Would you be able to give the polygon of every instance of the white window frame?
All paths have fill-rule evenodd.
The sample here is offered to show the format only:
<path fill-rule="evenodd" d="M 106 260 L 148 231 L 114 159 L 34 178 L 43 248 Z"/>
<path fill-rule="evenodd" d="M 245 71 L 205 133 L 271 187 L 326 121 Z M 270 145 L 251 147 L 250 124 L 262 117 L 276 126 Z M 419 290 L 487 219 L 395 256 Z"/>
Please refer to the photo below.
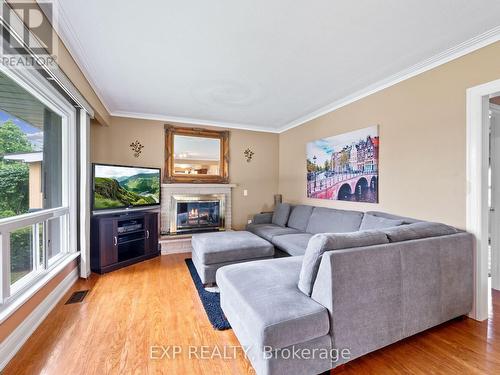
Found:
<path fill-rule="evenodd" d="M 76 140 L 77 133 L 76 124 L 77 111 L 38 71 L 31 69 L 11 68 L 0 64 L 0 71 L 32 95 L 52 111 L 62 118 L 62 206 L 8 218 L 0 219 L 0 244 L 1 248 L 0 265 L 0 324 L 14 311 L 62 269 L 79 255 L 77 241 L 77 163 Z M 44 258 L 44 268 L 36 267 L 27 275 L 10 286 L 10 232 L 17 229 L 39 223 L 67 215 L 66 225 L 61 225 L 61 232 L 67 232 L 67 239 L 57 255 L 49 260 Z M 34 259 L 34 264 L 38 264 L 38 259 Z"/>

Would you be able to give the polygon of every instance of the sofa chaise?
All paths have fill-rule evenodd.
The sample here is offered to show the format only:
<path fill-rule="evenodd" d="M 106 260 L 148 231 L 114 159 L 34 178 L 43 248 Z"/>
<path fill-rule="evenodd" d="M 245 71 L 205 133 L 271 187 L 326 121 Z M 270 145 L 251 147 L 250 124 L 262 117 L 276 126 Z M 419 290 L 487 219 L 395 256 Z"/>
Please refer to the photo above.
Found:
<path fill-rule="evenodd" d="M 257 374 L 319 374 L 346 362 L 459 316 L 469 313 L 472 307 L 473 285 L 473 235 L 449 226 L 377 212 L 364 213 L 307 206 L 279 205 L 273 214 L 258 214 L 246 229 L 265 239 L 282 251 L 293 256 L 234 264 L 222 267 L 216 272 L 216 280 L 220 290 L 221 306 L 242 346 L 246 347 L 248 356 Z"/>

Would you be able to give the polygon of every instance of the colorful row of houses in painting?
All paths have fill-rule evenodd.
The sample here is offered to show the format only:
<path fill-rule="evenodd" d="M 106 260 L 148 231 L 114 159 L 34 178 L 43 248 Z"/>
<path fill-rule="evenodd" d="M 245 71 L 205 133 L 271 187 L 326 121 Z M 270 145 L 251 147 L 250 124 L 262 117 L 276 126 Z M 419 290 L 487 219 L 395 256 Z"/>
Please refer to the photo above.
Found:
<path fill-rule="evenodd" d="M 377 172 L 378 168 L 379 140 L 379 136 L 367 136 L 367 138 L 356 143 L 344 146 L 341 150 L 332 153 L 330 161 L 330 170 L 336 173 L 372 173 Z"/>

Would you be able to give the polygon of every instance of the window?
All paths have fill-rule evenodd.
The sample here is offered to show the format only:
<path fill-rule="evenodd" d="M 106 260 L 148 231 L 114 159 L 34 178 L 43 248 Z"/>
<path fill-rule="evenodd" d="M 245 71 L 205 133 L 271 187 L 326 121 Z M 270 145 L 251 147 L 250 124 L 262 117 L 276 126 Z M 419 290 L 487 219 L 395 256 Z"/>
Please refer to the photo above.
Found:
<path fill-rule="evenodd" d="M 1 251 L 3 255 L 0 272 L 0 304 L 5 304 L 13 300 L 27 288 L 33 285 L 70 254 L 76 252 L 76 190 L 76 175 L 75 170 L 76 156 L 75 143 L 76 132 L 75 109 L 50 86 L 48 82 L 35 71 L 15 72 L 3 68 L 0 72 L 0 221 Z"/>

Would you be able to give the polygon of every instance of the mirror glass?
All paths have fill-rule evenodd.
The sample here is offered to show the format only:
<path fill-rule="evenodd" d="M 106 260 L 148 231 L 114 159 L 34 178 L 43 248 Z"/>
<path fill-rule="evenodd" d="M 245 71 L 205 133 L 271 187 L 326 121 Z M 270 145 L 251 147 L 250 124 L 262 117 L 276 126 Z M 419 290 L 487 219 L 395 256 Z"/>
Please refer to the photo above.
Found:
<path fill-rule="evenodd" d="M 174 165 L 174 174 L 181 175 L 220 175 L 220 153 L 221 143 L 220 139 L 180 135 L 174 135 L 173 143 Z"/>

